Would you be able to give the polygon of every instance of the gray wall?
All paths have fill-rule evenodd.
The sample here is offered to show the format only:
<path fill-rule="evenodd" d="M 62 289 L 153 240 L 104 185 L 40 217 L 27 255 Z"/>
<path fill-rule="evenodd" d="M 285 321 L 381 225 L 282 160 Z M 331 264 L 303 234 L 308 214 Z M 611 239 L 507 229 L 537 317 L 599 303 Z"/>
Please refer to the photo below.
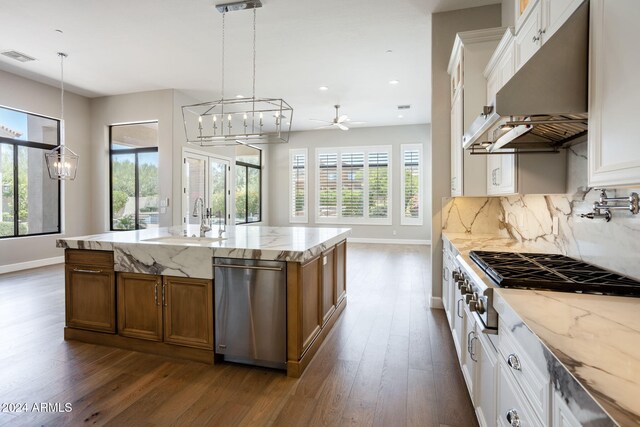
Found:
<path fill-rule="evenodd" d="M 147 92 L 95 98 L 91 99 L 91 137 L 92 149 L 91 163 L 94 180 L 90 197 L 93 207 L 92 229 L 99 233 L 110 230 L 109 191 L 109 125 L 148 121 L 158 121 L 159 153 L 159 198 L 172 197 L 172 153 L 174 120 L 173 119 L 173 89 Z M 166 226 L 171 225 L 173 221 L 171 208 L 159 216 L 159 226 Z M 170 203 L 175 202 L 172 198 Z"/>
<path fill-rule="evenodd" d="M 315 219 L 315 157 L 315 149 L 323 147 L 339 147 L 385 145 L 393 145 L 392 162 L 392 225 L 345 225 L 353 229 L 352 236 L 358 238 L 383 239 L 430 240 L 431 219 L 430 212 L 431 197 L 428 190 L 431 184 L 428 171 L 430 147 L 429 125 L 409 125 L 401 126 L 353 128 L 348 131 L 332 130 L 293 132 L 288 144 L 271 146 L 269 162 L 271 168 L 270 181 L 270 225 L 279 226 L 341 226 L 336 224 L 316 224 Z M 400 144 L 422 143 L 425 168 L 423 199 L 425 203 L 423 226 L 404 226 L 400 224 Z M 308 148 L 310 177 L 308 185 L 309 220 L 307 224 L 290 224 L 288 207 L 289 201 L 289 178 L 288 174 L 289 160 L 289 149 Z"/>
<path fill-rule="evenodd" d="M 89 99 L 65 91 L 65 126 L 66 144 L 80 156 L 76 180 L 63 183 L 63 192 L 62 227 L 65 235 L 69 236 L 87 234 L 91 231 L 90 219 L 92 215 L 91 202 L 87 196 L 91 191 L 91 185 L 94 174 L 89 160 L 91 147 L 89 126 L 90 116 Z M 60 92 L 59 88 L 39 83 L 0 70 L 0 105 L 56 118 L 60 118 Z M 55 241 L 60 235 L 50 235 L 18 238 L 0 239 L 0 266 L 20 263 L 62 256 L 64 251 L 55 248 Z"/>
<path fill-rule="evenodd" d="M 441 236 L 442 198 L 450 196 L 450 100 L 450 83 L 447 67 L 456 33 L 459 32 L 500 26 L 502 18 L 501 4 L 487 6 L 434 14 L 432 18 L 432 55 L 431 59 L 432 67 L 432 97 L 431 101 L 432 111 L 431 139 L 432 143 L 431 163 L 432 187 L 432 204 L 433 208 L 432 217 L 432 284 L 431 297 L 441 298 L 442 243 Z"/>

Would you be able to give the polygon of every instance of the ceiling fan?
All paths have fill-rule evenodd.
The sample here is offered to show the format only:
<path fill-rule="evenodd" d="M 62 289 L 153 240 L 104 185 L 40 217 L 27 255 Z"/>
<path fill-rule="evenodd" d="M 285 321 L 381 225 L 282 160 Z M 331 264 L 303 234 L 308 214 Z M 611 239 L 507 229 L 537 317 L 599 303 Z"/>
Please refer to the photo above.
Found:
<path fill-rule="evenodd" d="M 357 122 L 353 121 L 346 115 L 339 115 L 340 105 L 334 105 L 336 112 L 335 118 L 330 121 L 314 119 L 309 120 L 319 122 L 325 123 L 329 124 L 315 129 L 320 129 L 327 128 L 336 127 L 345 131 L 350 129 L 346 124 L 362 124 L 367 122 Z"/>

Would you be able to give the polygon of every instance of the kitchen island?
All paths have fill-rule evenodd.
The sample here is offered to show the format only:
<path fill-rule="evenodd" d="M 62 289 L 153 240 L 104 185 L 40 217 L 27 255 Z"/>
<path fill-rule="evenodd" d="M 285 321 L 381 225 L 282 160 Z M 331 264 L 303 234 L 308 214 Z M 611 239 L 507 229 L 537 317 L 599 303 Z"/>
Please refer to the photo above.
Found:
<path fill-rule="evenodd" d="M 221 235 L 215 230 L 200 238 L 199 226 L 185 226 L 109 233 L 58 239 L 57 246 L 65 249 L 66 273 L 66 317 L 65 338 L 200 361 L 214 364 L 214 314 L 213 301 L 214 283 L 213 258 L 282 262 L 286 269 L 286 367 L 288 376 L 299 377 L 311 360 L 346 304 L 346 237 L 351 230 L 344 228 L 270 227 L 256 226 L 228 226 Z"/>

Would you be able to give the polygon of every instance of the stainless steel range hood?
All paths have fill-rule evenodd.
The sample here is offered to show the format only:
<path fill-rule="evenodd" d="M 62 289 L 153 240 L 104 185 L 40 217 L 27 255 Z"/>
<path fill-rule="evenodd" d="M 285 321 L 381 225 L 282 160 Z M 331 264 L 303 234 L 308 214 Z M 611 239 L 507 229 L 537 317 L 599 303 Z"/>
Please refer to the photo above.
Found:
<path fill-rule="evenodd" d="M 496 94 L 496 106 L 485 107 L 485 111 L 473 123 L 464 135 L 463 146 L 474 151 L 479 149 L 494 152 L 504 148 L 537 151 L 553 151 L 574 142 L 586 139 L 588 113 L 588 71 L 589 1 L 585 0 L 567 21 L 540 48 Z M 486 132 L 500 122 L 500 127 L 494 132 Z"/>

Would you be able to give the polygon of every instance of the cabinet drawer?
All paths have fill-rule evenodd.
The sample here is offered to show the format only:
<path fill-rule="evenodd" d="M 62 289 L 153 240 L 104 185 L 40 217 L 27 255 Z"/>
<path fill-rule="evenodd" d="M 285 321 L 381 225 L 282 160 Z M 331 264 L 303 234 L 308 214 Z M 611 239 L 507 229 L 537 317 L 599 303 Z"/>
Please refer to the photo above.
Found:
<path fill-rule="evenodd" d="M 112 251 L 99 251 L 91 250 L 69 249 L 65 249 L 65 260 L 67 264 L 72 264 L 80 266 L 99 266 L 114 271 L 114 257 Z"/>
<path fill-rule="evenodd" d="M 550 412 L 550 385 L 549 378 L 542 373 L 527 354 L 516 341 L 509 331 L 501 325 L 498 335 L 499 337 L 499 355 L 503 363 L 502 368 L 506 371 L 505 375 L 513 379 L 523 392 L 534 411 L 541 420 L 548 420 Z"/>
<path fill-rule="evenodd" d="M 526 427 L 542 427 L 543 425 L 537 418 L 533 410 L 529 405 L 521 392 L 516 385 L 507 371 L 509 368 L 506 364 L 501 362 L 499 366 L 499 385 L 497 411 L 497 425 L 503 427 L 515 426 Z"/>

